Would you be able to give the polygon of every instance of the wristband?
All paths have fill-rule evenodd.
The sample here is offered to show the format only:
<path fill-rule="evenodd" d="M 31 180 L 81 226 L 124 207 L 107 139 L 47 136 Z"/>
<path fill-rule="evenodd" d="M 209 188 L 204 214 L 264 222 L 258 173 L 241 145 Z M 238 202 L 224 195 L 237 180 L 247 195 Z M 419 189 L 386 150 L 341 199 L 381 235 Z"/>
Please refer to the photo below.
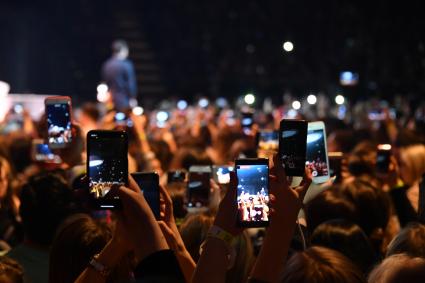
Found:
<path fill-rule="evenodd" d="M 93 268 L 96 271 L 103 277 L 106 278 L 110 273 L 111 271 L 112 270 L 100 262 L 98 261 L 99 255 L 100 254 L 97 254 L 93 256 L 89 263 L 89 266 Z"/>
<path fill-rule="evenodd" d="M 233 235 L 219 227 L 214 225 L 210 228 L 208 232 L 207 237 L 201 245 L 199 251 L 200 255 L 202 254 L 204 247 L 208 241 L 208 239 L 213 238 L 220 240 L 224 245 L 227 253 L 226 256 L 228 260 L 227 270 L 230 270 L 234 265 L 236 257 L 236 251 L 233 245 L 235 238 Z"/>

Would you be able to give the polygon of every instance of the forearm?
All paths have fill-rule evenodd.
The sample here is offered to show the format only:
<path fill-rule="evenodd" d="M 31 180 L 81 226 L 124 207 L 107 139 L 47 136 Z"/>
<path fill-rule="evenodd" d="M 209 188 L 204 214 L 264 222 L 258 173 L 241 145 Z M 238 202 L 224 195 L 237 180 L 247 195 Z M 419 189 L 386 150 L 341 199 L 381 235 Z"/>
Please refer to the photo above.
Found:
<path fill-rule="evenodd" d="M 209 238 L 205 245 L 201 256 L 196 267 L 193 278 L 192 282 L 195 283 L 216 283 L 225 282 L 226 276 L 227 271 L 228 255 L 225 243 L 218 239 L 214 238 Z"/>
<path fill-rule="evenodd" d="M 271 225 L 266 234 L 262 248 L 251 273 L 251 278 L 268 282 L 279 282 L 279 277 L 284 267 L 287 256 L 296 225 L 296 220 L 298 212 L 293 211 L 281 214 L 286 217 L 274 218 L 270 221 L 275 221 Z"/>
<path fill-rule="evenodd" d="M 180 267 L 184 275 L 186 282 L 191 282 L 196 266 L 196 264 L 187 250 L 184 251 L 176 252 L 175 253 L 176 257 L 178 261 Z"/>
<path fill-rule="evenodd" d="M 117 265 L 123 256 L 123 252 L 119 248 L 117 244 L 111 241 L 104 248 L 99 254 L 98 261 L 108 268 L 112 268 Z M 102 283 L 106 282 L 106 277 L 102 276 L 98 271 L 91 267 L 87 267 L 80 275 L 74 283 Z"/>

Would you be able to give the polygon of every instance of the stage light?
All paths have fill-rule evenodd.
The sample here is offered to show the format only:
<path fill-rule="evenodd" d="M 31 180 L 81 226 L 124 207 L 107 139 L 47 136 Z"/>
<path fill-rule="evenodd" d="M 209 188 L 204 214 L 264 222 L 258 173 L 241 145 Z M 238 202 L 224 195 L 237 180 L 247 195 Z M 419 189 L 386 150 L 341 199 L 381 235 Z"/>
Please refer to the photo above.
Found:
<path fill-rule="evenodd" d="M 343 96 L 339 94 L 335 97 L 335 103 L 339 105 L 340 105 L 344 104 L 345 100 L 344 96 Z"/>
<path fill-rule="evenodd" d="M 224 97 L 220 97 L 216 99 L 216 105 L 220 108 L 226 108 L 228 106 L 228 102 Z"/>
<path fill-rule="evenodd" d="M 98 85 L 97 88 L 97 92 L 100 93 L 104 93 L 108 91 L 108 86 L 106 84 L 102 83 Z"/>
<path fill-rule="evenodd" d="M 295 100 L 294 102 L 293 100 L 292 107 L 293 109 L 298 110 L 301 108 L 301 103 L 299 101 Z"/>
<path fill-rule="evenodd" d="M 244 100 L 246 104 L 250 105 L 254 104 L 255 100 L 255 96 L 251 93 L 249 93 L 245 95 Z"/>
<path fill-rule="evenodd" d="M 283 43 L 283 47 L 284 51 L 289 52 L 293 51 L 294 47 L 293 43 L 289 41 L 287 41 Z"/>
<path fill-rule="evenodd" d="M 8 83 L 1 81 L 0 82 L 0 98 L 3 98 L 7 96 L 10 90 L 10 87 Z"/>
<path fill-rule="evenodd" d="M 312 105 L 316 104 L 317 100 L 317 98 L 314 94 L 310 94 L 309 96 L 308 94 L 307 100 L 308 104 Z"/>
<path fill-rule="evenodd" d="M 208 99 L 204 98 L 201 98 L 198 103 L 198 104 L 201 108 L 205 108 L 208 107 L 209 103 Z"/>
<path fill-rule="evenodd" d="M 177 103 L 177 108 L 180 110 L 185 110 L 187 108 L 188 104 L 185 100 L 179 100 Z"/>
<path fill-rule="evenodd" d="M 137 106 L 132 109 L 132 113 L 137 116 L 140 116 L 144 113 L 144 109 L 142 107 L 138 106 Z"/>

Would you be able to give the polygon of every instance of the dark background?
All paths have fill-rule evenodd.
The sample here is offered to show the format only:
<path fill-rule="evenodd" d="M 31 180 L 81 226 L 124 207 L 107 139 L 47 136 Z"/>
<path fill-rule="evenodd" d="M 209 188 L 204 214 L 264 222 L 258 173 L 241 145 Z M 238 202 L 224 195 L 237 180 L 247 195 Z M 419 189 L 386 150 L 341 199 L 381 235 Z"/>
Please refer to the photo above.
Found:
<path fill-rule="evenodd" d="M 144 104 L 152 104 L 161 98 L 172 97 L 190 98 L 201 95 L 234 97 L 252 91 L 262 97 L 270 96 L 280 101 L 283 93 L 288 92 L 303 98 L 310 92 L 322 91 L 330 95 L 340 91 L 352 99 L 375 96 L 390 98 L 397 94 L 422 96 L 425 88 L 425 1 L 353 1 L 343 0 L 321 1 L 294 0 L 282 1 L 241 0 L 229 1 L 186 0 L 182 1 L 162 0 L 158 1 L 64 0 L 31 1 L 26 0 L 0 0 L 0 80 L 10 83 L 12 94 L 24 92 L 71 95 L 75 103 L 95 98 L 96 86 L 100 81 L 100 65 L 109 56 L 111 40 L 121 37 L 130 43 L 130 57 L 135 64 L 139 87 L 139 96 Z M 345 69 L 360 73 L 359 86 L 342 88 L 339 84 L 339 72 Z M 282 42 L 291 40 L 296 47 L 292 53 L 283 53 Z"/>

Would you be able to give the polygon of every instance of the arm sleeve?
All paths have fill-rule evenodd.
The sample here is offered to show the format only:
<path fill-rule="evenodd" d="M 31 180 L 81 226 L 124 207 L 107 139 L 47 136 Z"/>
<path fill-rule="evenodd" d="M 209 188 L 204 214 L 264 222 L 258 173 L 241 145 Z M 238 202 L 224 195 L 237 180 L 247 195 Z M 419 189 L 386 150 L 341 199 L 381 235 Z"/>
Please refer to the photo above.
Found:
<path fill-rule="evenodd" d="M 137 282 L 159 282 L 184 283 L 185 279 L 173 251 L 169 250 L 163 250 L 154 253 L 150 255 L 141 261 L 138 265 L 134 271 L 135 279 L 136 277 Z"/>

